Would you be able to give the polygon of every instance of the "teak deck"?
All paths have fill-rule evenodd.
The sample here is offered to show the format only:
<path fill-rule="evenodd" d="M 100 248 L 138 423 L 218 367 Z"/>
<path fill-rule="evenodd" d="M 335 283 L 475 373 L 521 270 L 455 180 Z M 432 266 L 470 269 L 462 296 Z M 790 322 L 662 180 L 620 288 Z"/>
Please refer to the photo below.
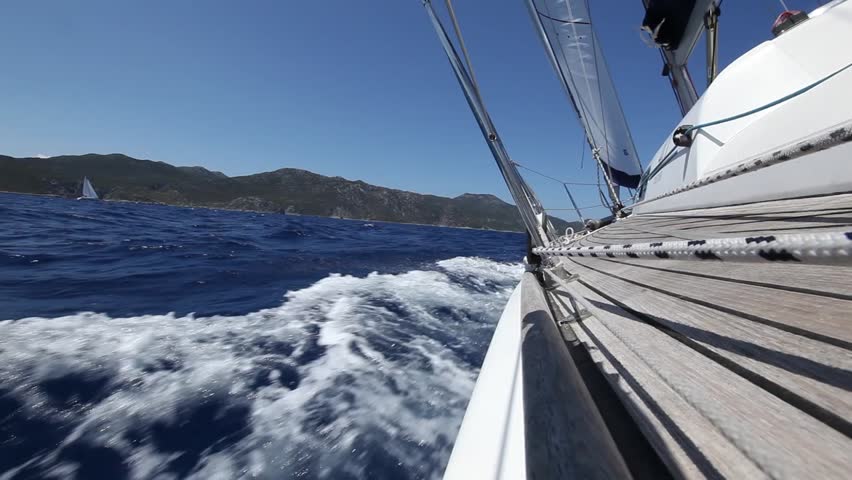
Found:
<path fill-rule="evenodd" d="M 551 301 L 596 362 L 652 446 L 675 475 L 693 478 L 851 478 L 852 466 L 852 267 L 796 264 L 785 262 L 751 263 L 564 257 L 545 275 L 551 290 Z M 628 217 L 576 241 L 582 246 L 791 233 L 852 231 L 852 193 L 729 207 Z"/>

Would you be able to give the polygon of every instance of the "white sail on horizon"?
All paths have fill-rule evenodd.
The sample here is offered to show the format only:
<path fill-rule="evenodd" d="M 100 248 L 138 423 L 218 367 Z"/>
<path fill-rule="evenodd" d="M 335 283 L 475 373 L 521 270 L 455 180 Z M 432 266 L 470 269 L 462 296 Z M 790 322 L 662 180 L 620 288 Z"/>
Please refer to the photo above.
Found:
<path fill-rule="evenodd" d="M 99 198 L 90 181 L 86 176 L 83 180 L 82 193 L 82 198 L 89 199 L 99 199 Z"/>
<path fill-rule="evenodd" d="M 585 131 L 587 139 L 592 149 L 596 150 L 614 184 L 630 188 L 637 188 L 641 173 L 641 165 L 607 66 L 593 28 L 587 3 L 583 0 L 527 0 L 555 69 L 575 108 Z"/>

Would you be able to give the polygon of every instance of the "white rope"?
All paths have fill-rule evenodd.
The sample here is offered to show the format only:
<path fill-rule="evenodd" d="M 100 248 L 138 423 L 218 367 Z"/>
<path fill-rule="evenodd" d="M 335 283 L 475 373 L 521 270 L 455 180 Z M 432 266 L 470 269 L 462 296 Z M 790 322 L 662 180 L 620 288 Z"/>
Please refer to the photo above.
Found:
<path fill-rule="evenodd" d="M 745 237 L 629 244 L 580 247 L 544 247 L 532 249 L 534 253 L 545 257 L 554 256 L 605 258 L 663 259 L 739 262 L 774 262 L 840 264 L 852 264 L 852 231 L 847 232 L 833 232 L 767 235 Z"/>
<path fill-rule="evenodd" d="M 644 204 L 701 187 L 727 179 L 755 171 L 820 151 L 848 142 L 852 141 L 852 121 L 848 121 L 802 140 L 795 142 L 770 153 L 764 153 L 717 173 L 707 176 L 658 196 L 641 202 L 633 206 Z"/>

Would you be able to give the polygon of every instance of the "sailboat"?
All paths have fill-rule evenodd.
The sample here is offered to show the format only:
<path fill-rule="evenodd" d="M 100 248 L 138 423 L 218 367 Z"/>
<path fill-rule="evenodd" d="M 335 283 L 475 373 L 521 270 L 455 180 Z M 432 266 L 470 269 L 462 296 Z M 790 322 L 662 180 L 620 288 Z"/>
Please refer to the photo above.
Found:
<path fill-rule="evenodd" d="M 84 177 L 82 183 L 82 196 L 78 197 L 77 200 L 100 200 L 90 181 L 87 177 Z"/>
<path fill-rule="evenodd" d="M 445 472 L 445 478 L 848 478 L 852 460 L 852 242 L 852 49 L 831 47 L 852 44 L 852 2 L 833 0 L 810 12 L 785 11 L 772 26 L 772 36 L 719 71 L 717 65 L 719 6 L 718 0 L 644 1 L 643 28 L 658 49 L 682 115 L 645 167 L 640 162 L 597 38 L 588 3 L 582 0 L 526 0 L 534 27 L 583 127 L 592 154 L 602 174 L 612 215 L 589 223 L 583 232 L 555 232 L 544 208 L 508 154 L 485 106 L 451 1 L 445 2 L 455 41 L 431 1 L 422 2 L 527 229 L 526 273 L 512 294 L 497 325 Z M 706 44 L 707 88 L 700 96 L 689 74 L 688 59 L 702 34 Z"/>

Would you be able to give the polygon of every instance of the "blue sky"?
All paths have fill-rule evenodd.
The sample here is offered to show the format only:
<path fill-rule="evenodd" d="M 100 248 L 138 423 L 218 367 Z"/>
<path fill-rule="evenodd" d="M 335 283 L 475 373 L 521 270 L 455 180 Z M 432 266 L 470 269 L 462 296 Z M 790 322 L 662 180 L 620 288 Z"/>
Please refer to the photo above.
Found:
<path fill-rule="evenodd" d="M 236 176 L 292 166 L 406 190 L 450 196 L 472 191 L 510 198 L 458 87 L 419 0 L 238 1 L 19 1 L 0 4 L 0 56 L 4 69 L 0 79 L 0 154 L 23 156 L 118 152 L 179 165 L 200 165 Z M 587 152 L 581 170 L 582 135 L 574 114 L 546 58 L 522 0 L 456 0 L 456 8 L 486 103 L 513 159 L 567 181 L 589 182 L 596 176 Z M 645 163 L 680 117 L 657 54 L 640 41 L 638 29 L 643 14 L 640 0 L 591 0 L 592 15 L 640 154 Z M 782 8 L 776 0 L 729 0 L 723 3 L 720 33 L 721 67 L 769 36 L 771 23 Z M 569 204 L 559 184 L 525 173 L 547 208 L 567 208 Z M 575 187 L 580 206 L 598 204 L 595 189 Z M 786 0 L 790 8 L 812 9 L 818 1 Z M 692 72 L 698 81 L 704 75 L 700 62 Z"/>

